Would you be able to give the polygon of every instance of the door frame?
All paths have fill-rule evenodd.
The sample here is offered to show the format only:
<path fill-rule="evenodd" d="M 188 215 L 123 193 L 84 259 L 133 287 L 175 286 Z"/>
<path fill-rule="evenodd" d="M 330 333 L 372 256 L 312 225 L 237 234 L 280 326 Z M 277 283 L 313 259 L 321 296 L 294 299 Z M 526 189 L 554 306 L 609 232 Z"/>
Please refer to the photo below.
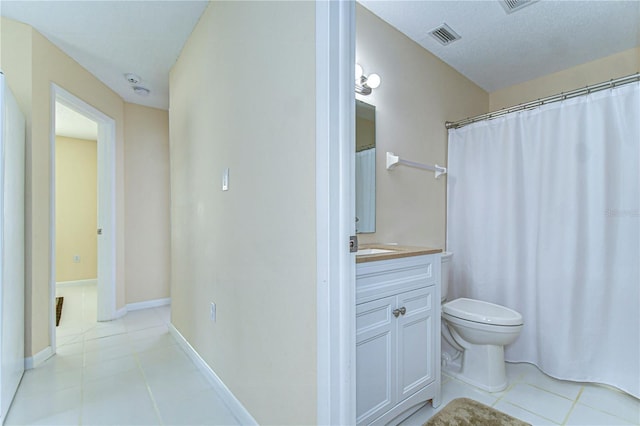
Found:
<path fill-rule="evenodd" d="M 55 304 L 56 284 L 56 233 L 55 208 L 56 204 L 55 177 L 55 126 L 56 120 L 54 105 L 58 102 L 98 123 L 97 153 L 98 193 L 98 228 L 103 230 L 98 240 L 97 321 L 108 321 L 116 318 L 116 285 L 115 281 L 116 273 L 116 211 L 115 178 L 116 163 L 115 154 L 115 120 L 56 84 L 51 82 L 50 110 L 51 114 L 50 141 L 50 261 L 50 304 L 51 308 L 50 323 L 50 330 L 51 348 L 55 354 L 56 348 Z"/>
<path fill-rule="evenodd" d="M 355 1 L 316 1 L 316 173 L 317 305 L 317 425 L 355 424 L 356 417 L 355 368 L 355 255 L 349 251 L 349 236 L 355 234 Z"/>

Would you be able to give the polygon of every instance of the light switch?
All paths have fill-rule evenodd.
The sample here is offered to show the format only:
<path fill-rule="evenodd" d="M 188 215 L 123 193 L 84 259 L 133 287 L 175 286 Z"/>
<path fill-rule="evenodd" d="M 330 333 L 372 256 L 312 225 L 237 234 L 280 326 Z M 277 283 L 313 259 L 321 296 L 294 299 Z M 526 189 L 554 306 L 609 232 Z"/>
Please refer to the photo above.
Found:
<path fill-rule="evenodd" d="M 222 178 L 222 190 L 224 191 L 228 191 L 229 185 L 229 168 L 225 168 Z"/>

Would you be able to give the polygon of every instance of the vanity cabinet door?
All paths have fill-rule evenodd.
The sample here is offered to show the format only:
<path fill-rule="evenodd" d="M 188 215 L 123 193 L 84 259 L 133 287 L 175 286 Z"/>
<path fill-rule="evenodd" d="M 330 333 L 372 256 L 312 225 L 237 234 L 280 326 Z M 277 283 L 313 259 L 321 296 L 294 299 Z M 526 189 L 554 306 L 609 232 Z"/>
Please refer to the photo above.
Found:
<path fill-rule="evenodd" d="M 387 297 L 356 306 L 356 412 L 358 424 L 367 424 L 390 409 L 396 402 L 395 391 L 397 387 L 396 366 L 397 347 L 396 338 L 397 319 L 393 316 L 392 311 L 396 306 L 396 297 Z"/>
<path fill-rule="evenodd" d="M 400 309 L 404 308 L 404 314 L 399 316 L 397 321 L 398 331 L 398 338 L 397 389 L 398 401 L 402 401 L 435 380 L 435 355 L 434 317 L 435 287 L 431 286 L 399 294 L 397 298 L 397 305 Z"/>

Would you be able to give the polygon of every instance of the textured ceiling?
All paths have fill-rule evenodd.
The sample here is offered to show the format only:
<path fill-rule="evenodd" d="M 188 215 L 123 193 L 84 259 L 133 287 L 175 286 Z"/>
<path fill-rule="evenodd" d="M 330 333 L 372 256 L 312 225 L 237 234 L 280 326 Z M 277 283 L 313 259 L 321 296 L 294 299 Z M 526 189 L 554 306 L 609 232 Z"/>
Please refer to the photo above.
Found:
<path fill-rule="evenodd" d="M 606 56 L 640 45 L 640 0 L 624 1 L 580 1 L 542 0 L 508 15 L 497 0 L 487 1 L 401 1 L 359 0 L 361 4 L 436 55 L 487 91 L 492 91 Z M 101 1 L 22 1 L 0 0 L 0 15 L 31 25 L 112 89 L 129 102 L 165 109 L 169 106 L 169 71 L 208 2 L 183 0 Z M 463 38 L 443 48 L 427 32 L 445 22 Z M 142 77 L 140 85 L 152 91 L 148 97 L 137 96 L 122 75 L 131 71 Z"/>
<path fill-rule="evenodd" d="M 498 0 L 486 1 L 400 1 L 358 0 L 362 5 L 437 56 L 488 92 L 516 84 L 626 50 L 640 45 L 640 1 L 575 1 L 541 0 L 508 15 Z M 429 35 L 429 31 L 445 22 L 463 38 L 444 47 Z"/>
<path fill-rule="evenodd" d="M 169 100 L 169 72 L 176 60 L 184 44 L 207 5 L 208 1 L 159 1 L 155 0 L 131 1 L 22 1 L 0 0 L 0 15 L 28 24 L 33 27 L 122 97 L 125 101 L 168 110 Z M 135 94 L 123 75 L 129 72 L 135 73 L 142 78 L 140 85 L 150 90 L 150 96 L 144 97 Z"/>

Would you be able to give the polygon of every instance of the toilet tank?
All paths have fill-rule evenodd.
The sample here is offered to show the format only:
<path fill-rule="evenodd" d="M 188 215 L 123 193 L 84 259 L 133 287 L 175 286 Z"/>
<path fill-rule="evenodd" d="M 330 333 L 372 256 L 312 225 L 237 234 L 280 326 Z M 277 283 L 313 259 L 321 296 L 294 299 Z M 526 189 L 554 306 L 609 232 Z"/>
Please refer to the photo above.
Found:
<path fill-rule="evenodd" d="M 441 302 L 446 299 L 450 282 L 450 272 L 451 258 L 453 254 L 452 252 L 442 252 L 441 257 Z"/>

